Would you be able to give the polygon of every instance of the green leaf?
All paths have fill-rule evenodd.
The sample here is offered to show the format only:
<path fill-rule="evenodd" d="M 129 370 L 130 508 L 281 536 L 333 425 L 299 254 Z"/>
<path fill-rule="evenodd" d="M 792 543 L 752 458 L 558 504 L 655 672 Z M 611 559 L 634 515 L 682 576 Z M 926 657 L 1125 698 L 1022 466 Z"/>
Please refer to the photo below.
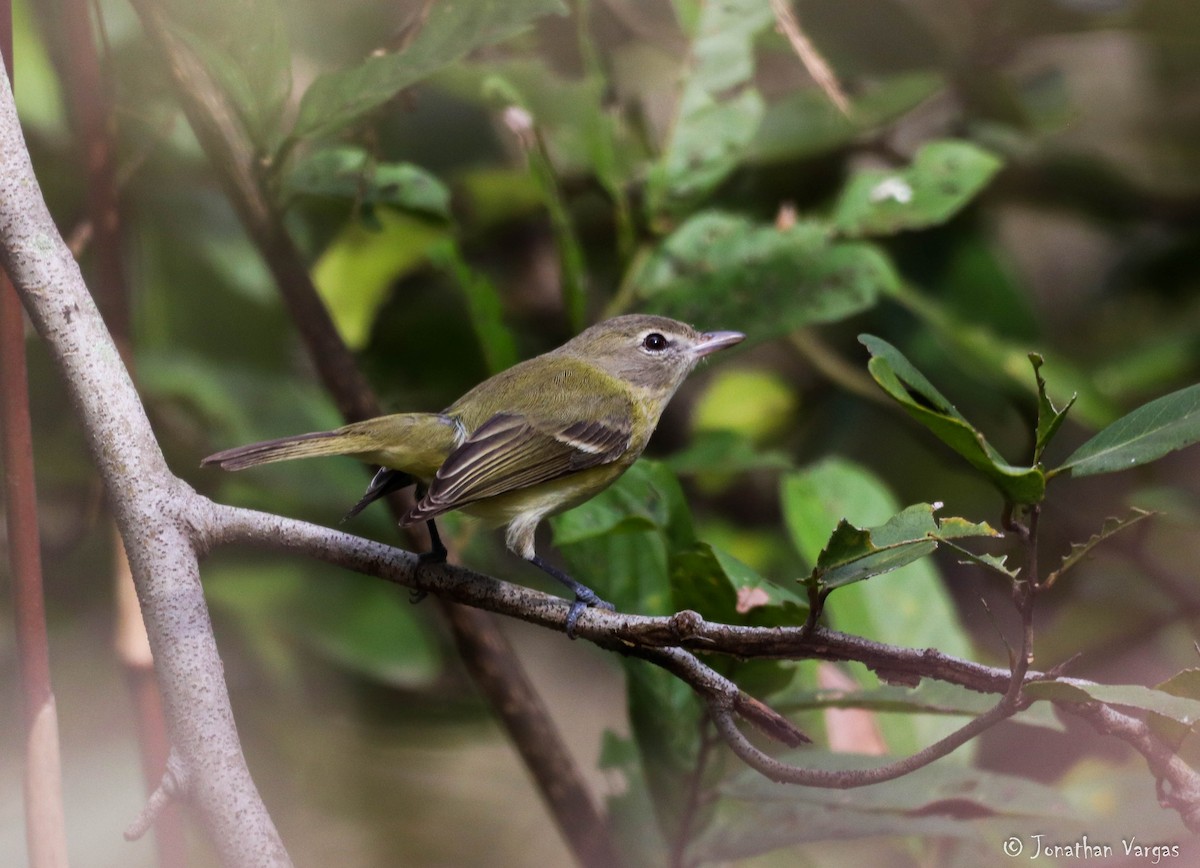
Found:
<path fill-rule="evenodd" d="M 320 75 L 302 97 L 292 136 L 298 138 L 329 135 L 351 124 L 404 89 L 480 46 L 504 40 L 527 26 L 536 18 L 552 13 L 561 13 L 564 8 L 560 0 L 443 0 L 433 5 L 421 31 L 411 44 L 401 52 L 372 56 L 356 67 Z"/>
<path fill-rule="evenodd" d="M 1155 460 L 1173 451 L 1192 445 L 1200 440 L 1200 384 L 1195 384 L 1152 401 L 1130 412 L 1102 430 L 1076 450 L 1062 465 L 1051 471 L 1051 476 L 1065 471 L 1075 477 L 1120 471 Z"/>
<path fill-rule="evenodd" d="M 417 166 L 407 163 L 374 163 L 366 151 L 355 146 L 335 146 L 318 150 L 299 161 L 284 175 L 282 193 L 285 201 L 300 195 L 323 196 L 349 199 L 362 204 L 385 204 L 404 210 L 422 213 L 445 219 L 450 217 L 450 192 L 436 176 Z"/>
<path fill-rule="evenodd" d="M 349 223 L 323 253 L 314 266 L 313 277 L 322 298 L 328 307 L 341 336 L 352 349 L 359 349 L 366 345 L 378 311 L 383 305 L 394 282 L 405 274 L 425 263 L 433 248 L 450 234 L 447 228 L 435 226 L 381 206 L 375 213 L 381 228 L 374 231 L 359 223 Z"/>
<path fill-rule="evenodd" d="M 247 634 L 270 664 L 289 670 L 295 666 L 296 644 L 302 645 L 339 666 L 385 684 L 410 688 L 426 685 L 440 673 L 441 657 L 436 643 L 402 592 L 385 584 L 325 571 L 302 573 L 293 569 L 242 563 L 225 563 L 205 568 L 205 589 L 213 604 L 245 621 Z"/>
<path fill-rule="evenodd" d="M 693 775 L 700 751 L 701 723 L 705 716 L 703 706 L 692 688 L 661 668 L 637 659 L 628 659 L 625 666 L 628 691 L 629 719 L 658 822 L 667 840 L 675 840 L 681 823 L 691 802 L 693 789 L 702 785 Z M 711 808 L 705 808 L 692 818 L 700 829 Z"/>
<path fill-rule="evenodd" d="M 1035 681 L 1024 686 L 1023 693 L 1034 698 L 1060 702 L 1083 703 L 1098 701 L 1108 704 L 1136 708 L 1156 713 L 1190 727 L 1200 721 L 1200 699 L 1174 695 L 1167 692 L 1139 685 L 1115 685 L 1095 684 L 1073 681 Z"/>
<path fill-rule="evenodd" d="M 1047 586 L 1053 585 L 1062 575 L 1082 561 L 1095 547 L 1115 534 L 1132 526 L 1157 513 L 1135 508 L 1129 516 L 1121 519 L 1110 517 L 1105 520 L 1100 531 L 1089 538 L 1086 542 L 1072 544 L 1070 551 L 1063 559 L 1062 564 L 1047 576 L 1044 583 Z"/>
<path fill-rule="evenodd" d="M 767 107 L 747 157 L 751 163 L 770 163 L 810 159 L 848 144 L 864 133 L 888 123 L 912 109 L 941 89 L 944 81 L 939 74 L 919 72 L 897 75 L 883 80 L 853 98 L 851 117 L 844 115 L 819 88 L 811 87 L 792 92 Z"/>
<path fill-rule="evenodd" d="M 514 337 L 503 321 L 503 306 L 499 291 L 487 277 L 467 264 L 455 239 L 448 238 L 428 249 L 431 261 L 450 275 L 464 294 L 471 321 L 490 372 L 494 374 L 512 367 L 519 359 Z"/>
<path fill-rule="evenodd" d="M 1075 402 L 1078 395 L 1073 395 L 1061 410 L 1056 408 L 1047 394 L 1046 383 L 1041 374 L 1043 359 L 1039 354 L 1031 353 L 1029 359 L 1034 371 L 1037 385 L 1038 407 L 1034 460 L 1035 464 L 1040 460 L 1045 447 L 1058 431 L 1067 413 Z"/>
<path fill-rule="evenodd" d="M 760 450 L 744 435 L 732 430 L 709 430 L 696 433 L 688 447 L 670 456 L 665 462 L 676 473 L 681 475 L 704 474 L 720 474 L 724 476 L 758 470 L 780 470 L 794 467 L 791 459 L 785 452 Z"/>
<path fill-rule="evenodd" d="M 881 292 L 889 291 L 900 282 L 888 257 L 870 243 L 831 243 L 826 227 L 804 222 L 784 230 L 725 212 L 706 210 L 685 221 L 652 255 L 636 278 L 639 295 L 646 310 L 688 321 L 744 331 L 752 341 L 766 340 L 812 323 L 837 321 L 874 306 Z"/>
<path fill-rule="evenodd" d="M 986 150 L 965 141 L 945 140 L 926 143 L 918 150 L 910 167 L 899 171 L 867 170 L 855 173 L 845 186 L 834 210 L 834 225 L 844 234 L 853 236 L 894 234 L 904 230 L 919 229 L 944 223 L 961 210 L 991 179 L 1001 167 L 1000 159 Z"/>
<path fill-rule="evenodd" d="M 792 429 L 798 401 L 797 395 L 792 383 L 779 374 L 765 368 L 727 367 L 713 374 L 692 410 L 692 426 L 695 431 L 716 430 L 739 432 L 753 442 L 760 443 L 774 439 Z"/>
<path fill-rule="evenodd" d="M 862 334 L 859 339 L 872 355 L 868 368 L 876 382 L 913 417 L 964 458 L 994 484 L 1007 499 L 1015 503 L 1038 503 L 1044 497 L 1046 476 L 1039 467 L 1015 467 L 1006 462 L 979 431 L 971 425 L 943 395 L 894 347 L 882 339 Z"/>
<path fill-rule="evenodd" d="M 969 658 L 973 656 L 972 644 L 959 622 L 954 602 L 930 559 L 909 563 L 886 582 L 864 582 L 843 586 L 831 597 L 825 612 L 837 629 L 891 643 L 914 647 L 936 647 L 948 654 Z M 866 527 L 884 523 L 901 508 L 884 484 L 866 468 L 836 457 L 782 477 L 781 500 L 786 526 L 798 551 L 812 568 L 828 538 L 830 528 L 844 518 Z M 884 717 L 879 720 L 886 741 L 893 752 L 910 754 L 954 730 L 955 723 L 943 717 L 928 716 Z M 865 687 L 878 686 L 875 675 L 861 671 L 854 676 Z M 950 761 L 970 761 L 970 746 L 955 753 Z"/>
<path fill-rule="evenodd" d="M 746 564 L 718 548 L 707 543 L 697 543 L 693 547 L 674 553 L 671 565 L 673 597 L 677 609 L 693 609 L 709 620 L 725 623 L 736 623 L 773 626 L 803 624 L 807 617 L 808 603 L 802 596 L 763 577 Z"/>
<path fill-rule="evenodd" d="M 928 504 L 917 504 L 907 508 L 881 525 L 870 529 L 859 528 L 842 519 L 817 558 L 817 564 L 807 581 L 823 588 L 833 589 L 898 569 L 934 551 L 940 539 L 973 536 L 996 537 L 997 533 L 985 523 L 973 524 L 961 519 L 949 519 L 939 522 L 934 518 L 935 506 Z"/>
<path fill-rule="evenodd" d="M 677 480 L 665 464 L 642 458 L 634 464 L 616 483 L 579 506 L 551 519 L 554 545 L 561 548 L 583 540 L 631 530 L 668 530 L 681 541 L 690 543 L 692 536 L 686 500 Z"/>
<path fill-rule="evenodd" d="M 765 107 L 762 98 L 754 86 L 754 38 L 774 21 L 768 0 L 727 0 L 721 3 L 677 4 L 681 21 L 692 40 L 689 55 L 690 65 L 668 139 L 658 162 L 651 166 L 646 179 L 647 208 L 651 215 L 676 214 L 694 205 L 714 190 L 738 166 L 754 137 Z"/>

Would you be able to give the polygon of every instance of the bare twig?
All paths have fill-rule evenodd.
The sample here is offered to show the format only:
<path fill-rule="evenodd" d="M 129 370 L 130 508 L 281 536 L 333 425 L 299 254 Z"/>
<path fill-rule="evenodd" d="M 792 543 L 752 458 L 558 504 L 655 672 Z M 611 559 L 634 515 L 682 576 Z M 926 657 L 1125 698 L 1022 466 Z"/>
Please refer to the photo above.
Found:
<path fill-rule="evenodd" d="M 158 785 L 150 794 L 142 811 L 124 833 L 124 838 L 128 841 L 138 840 L 154 825 L 162 820 L 164 813 L 172 802 L 187 797 L 187 769 L 176 752 L 171 752 L 168 756 L 162 777 Z"/>
<path fill-rule="evenodd" d="M 850 117 L 852 113 L 851 105 L 836 76 L 832 69 L 804 32 L 791 6 L 790 0 L 771 0 L 771 5 L 775 16 L 778 29 L 785 36 L 813 79 L 844 116 Z"/>

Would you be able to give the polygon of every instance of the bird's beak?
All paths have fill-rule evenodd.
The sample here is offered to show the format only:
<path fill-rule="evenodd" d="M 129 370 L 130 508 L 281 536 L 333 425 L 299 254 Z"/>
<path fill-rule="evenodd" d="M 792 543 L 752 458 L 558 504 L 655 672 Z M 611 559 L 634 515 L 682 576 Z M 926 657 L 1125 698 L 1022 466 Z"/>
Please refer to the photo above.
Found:
<path fill-rule="evenodd" d="M 745 334 L 734 331 L 716 331 L 701 334 L 701 340 L 693 346 L 693 354 L 698 358 L 706 356 L 712 353 L 739 343 L 745 339 Z"/>

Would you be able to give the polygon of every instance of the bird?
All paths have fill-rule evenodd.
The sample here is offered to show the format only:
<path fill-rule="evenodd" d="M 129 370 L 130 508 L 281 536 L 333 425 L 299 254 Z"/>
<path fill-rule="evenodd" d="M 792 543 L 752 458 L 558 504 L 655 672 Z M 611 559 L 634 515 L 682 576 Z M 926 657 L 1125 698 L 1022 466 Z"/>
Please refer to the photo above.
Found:
<path fill-rule="evenodd" d="M 343 454 L 380 467 L 362 497 L 346 516 L 351 518 L 385 494 L 416 484 L 417 502 L 398 520 L 401 527 L 427 522 L 433 548 L 419 556 L 422 562 L 444 562 L 447 553 L 433 520 L 456 509 L 504 529 L 507 549 L 555 578 L 575 595 L 566 620 L 566 634 L 573 639 L 580 614 L 589 606 L 614 609 L 592 590 L 537 554 L 534 535 L 541 520 L 583 503 L 616 481 L 640 457 L 675 391 L 704 357 L 743 341 L 746 335 L 735 331 L 699 331 L 685 323 L 657 315 L 629 314 L 602 320 L 555 349 L 512 366 L 477 385 L 440 413 L 399 413 L 359 421 L 332 430 L 295 435 L 228 449 L 203 458 L 202 465 L 234 471 L 278 461 Z"/>

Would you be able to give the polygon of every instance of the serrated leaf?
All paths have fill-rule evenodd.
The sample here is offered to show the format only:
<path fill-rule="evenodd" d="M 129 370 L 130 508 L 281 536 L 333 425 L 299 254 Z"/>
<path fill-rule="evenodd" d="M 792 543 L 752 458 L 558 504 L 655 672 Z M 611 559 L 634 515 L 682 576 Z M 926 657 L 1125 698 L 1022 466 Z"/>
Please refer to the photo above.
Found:
<path fill-rule="evenodd" d="M 960 538 L 968 536 L 996 536 L 996 532 L 985 524 L 973 524 L 961 519 L 950 519 L 949 534 L 943 534 L 941 524 L 934 519 L 934 507 L 929 504 L 918 504 L 907 508 L 884 524 L 872 529 L 857 528 L 843 518 L 818 557 L 817 564 L 807 581 L 823 588 L 836 588 L 897 569 L 935 551 L 940 538 Z"/>
<path fill-rule="evenodd" d="M 1046 445 L 1054 436 L 1062 425 L 1067 413 L 1075 403 L 1078 395 L 1074 393 L 1061 410 L 1056 408 L 1047 393 L 1046 383 L 1041 374 L 1043 359 L 1039 354 L 1031 353 L 1029 359 L 1034 371 L 1037 386 L 1038 408 L 1034 462 L 1039 462 Z"/>
<path fill-rule="evenodd" d="M 666 239 L 637 275 L 638 294 L 644 309 L 690 322 L 713 323 L 745 332 L 752 341 L 766 340 L 809 324 L 836 321 L 872 307 L 881 293 L 893 290 L 900 281 L 888 257 L 873 245 L 862 243 L 835 243 L 830 240 L 826 227 L 813 223 L 800 223 L 785 230 L 738 215 L 713 210 L 695 214 Z"/>
<path fill-rule="evenodd" d="M 400 52 L 372 56 L 358 66 L 320 75 L 302 97 L 292 136 L 298 138 L 328 135 L 349 125 L 390 99 L 397 93 L 480 46 L 504 40 L 526 27 L 536 18 L 565 10 L 559 0 L 443 0 L 433 5 L 419 34 L 407 48 Z"/>
<path fill-rule="evenodd" d="M 950 593 L 929 559 L 915 561 L 898 572 L 893 580 L 880 583 L 858 583 L 843 587 L 831 598 L 827 611 L 835 628 L 857 635 L 867 635 L 879 641 L 918 647 L 937 647 L 943 652 L 968 658 L 974 656 L 971 642 L 961 625 Z M 884 523 L 901 508 L 882 481 L 865 468 L 843 459 L 827 459 L 813 466 L 786 475 L 781 481 L 781 503 L 787 528 L 799 553 L 811 567 L 815 563 L 832 527 L 844 516 L 859 525 L 868 526 Z M 899 753 L 914 752 L 953 731 L 954 721 L 930 716 L 907 717 L 883 716 L 879 721 L 889 748 Z M 972 751 L 970 746 L 952 756 L 951 762 L 968 762 Z M 878 683 L 873 675 L 856 672 L 856 679 L 866 687 Z"/>
<path fill-rule="evenodd" d="M 910 167 L 896 171 L 870 170 L 857 172 L 845 186 L 834 211 L 834 225 L 844 234 L 854 236 L 894 234 L 904 230 L 923 228 L 943 223 L 960 211 L 991 179 L 1002 166 L 1000 159 L 984 149 L 965 141 L 946 140 L 926 143 L 918 150 Z"/>
<path fill-rule="evenodd" d="M 384 204 L 445 219 L 449 218 L 450 193 L 448 189 L 436 176 L 411 163 L 374 163 L 364 149 L 351 146 L 336 146 L 318 150 L 299 161 L 284 176 L 282 190 L 285 201 L 300 195 L 326 196 L 353 200 L 362 204 Z"/>
<path fill-rule="evenodd" d="M 1007 499 L 1014 503 L 1038 503 L 1044 498 L 1046 476 L 1039 467 L 1019 467 L 1008 464 L 977 429 L 890 343 L 869 335 L 861 335 L 859 339 L 872 355 L 868 368 L 876 382 L 913 417 L 964 458 L 994 484 Z"/>
<path fill-rule="evenodd" d="M 774 21 L 768 0 L 727 0 L 721 3 L 704 3 L 689 9 L 680 20 L 694 20 L 694 25 L 683 24 L 690 35 L 689 67 L 671 130 L 660 159 L 649 168 L 646 185 L 647 208 L 652 215 L 678 213 L 707 196 L 737 167 L 753 139 L 764 111 L 764 101 L 754 86 L 754 37 Z"/>
<path fill-rule="evenodd" d="M 1136 708 L 1159 714 L 1190 727 L 1200 721 L 1200 699 L 1173 695 L 1167 692 L 1139 685 L 1110 685 L 1071 681 L 1035 681 L 1023 686 L 1023 693 L 1034 698 L 1063 702 L 1084 703 L 1096 701 L 1108 704 Z"/>
<path fill-rule="evenodd" d="M 1048 586 L 1052 585 L 1065 573 L 1080 562 L 1098 545 L 1112 536 L 1157 513 L 1150 511 L 1134 508 L 1131 515 L 1124 518 L 1108 517 L 1104 522 L 1100 531 L 1095 534 L 1085 542 L 1072 544 L 1069 553 L 1064 557 L 1061 565 L 1046 577 L 1044 584 Z"/>
<path fill-rule="evenodd" d="M 1068 471 L 1073 477 L 1121 471 L 1158 459 L 1171 452 L 1200 442 L 1200 384 L 1196 384 L 1152 401 L 1132 411 L 1103 429 L 1080 447 L 1060 466 L 1051 471 L 1051 475 Z"/>

